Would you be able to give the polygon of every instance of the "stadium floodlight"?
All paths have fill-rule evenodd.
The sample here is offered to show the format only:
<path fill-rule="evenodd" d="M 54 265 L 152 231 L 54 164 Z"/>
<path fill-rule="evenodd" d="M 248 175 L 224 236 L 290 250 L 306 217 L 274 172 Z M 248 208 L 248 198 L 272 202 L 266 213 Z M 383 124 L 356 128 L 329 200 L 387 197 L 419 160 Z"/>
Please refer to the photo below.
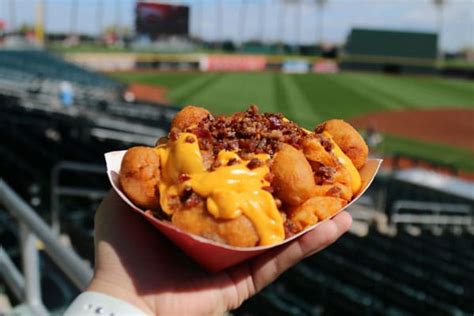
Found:
<path fill-rule="evenodd" d="M 240 3 L 239 11 L 238 26 L 237 30 L 238 34 L 237 35 L 236 40 L 238 44 L 241 48 L 243 47 L 245 38 L 244 39 L 245 34 L 245 30 L 247 15 L 247 4 L 246 0 L 241 0 Z"/>
<path fill-rule="evenodd" d="M 103 30 L 102 31 L 103 26 L 102 22 L 103 18 L 103 0 L 98 0 L 96 10 L 96 20 L 98 35 L 98 37 L 101 37 Z"/>
<path fill-rule="evenodd" d="M 76 35 L 77 29 L 77 25 L 78 9 L 79 1 L 75 0 L 72 0 L 71 4 L 70 19 L 70 36 L 72 36 Z"/>
<path fill-rule="evenodd" d="M 114 0 L 116 1 L 115 6 L 115 31 L 119 44 L 122 40 L 122 33 L 120 28 L 121 28 L 122 19 L 121 14 L 121 0 Z"/>
<path fill-rule="evenodd" d="M 9 20 L 10 28 L 11 32 L 14 32 L 16 27 L 16 9 L 15 0 L 10 0 L 9 3 Z"/>
<path fill-rule="evenodd" d="M 433 3 L 436 7 L 438 12 L 437 17 L 437 28 L 438 40 L 438 44 L 437 57 L 439 63 L 443 60 L 443 56 L 441 46 L 441 38 L 443 26 L 443 15 L 444 7 L 447 1 L 445 0 L 433 0 Z"/>
<path fill-rule="evenodd" d="M 217 26 L 216 43 L 219 50 L 222 50 L 223 46 L 224 36 L 225 38 L 224 29 L 224 21 L 223 17 L 224 13 L 224 6 L 222 0 L 217 0 L 216 8 L 217 22 L 216 21 Z"/>
<path fill-rule="evenodd" d="M 304 0 L 283 0 L 283 4 L 286 5 L 291 5 L 295 7 L 297 11 L 296 12 L 297 16 L 295 20 L 296 20 L 294 24 L 295 28 L 295 40 L 294 45 L 299 47 L 301 39 L 301 33 L 302 29 L 301 25 L 303 21 L 302 21 L 301 17 L 303 8 Z M 295 6 L 299 5 L 299 7 Z M 298 48 L 298 52 L 300 51 Z"/>
<path fill-rule="evenodd" d="M 266 14 L 266 0 L 262 0 L 260 4 L 259 3 L 260 7 L 259 26 L 259 31 L 262 45 L 264 43 L 265 39 L 265 32 Z"/>
<path fill-rule="evenodd" d="M 324 41 L 324 32 L 323 34 L 324 26 L 324 8 L 328 1 L 329 0 L 315 0 L 316 4 L 318 8 L 319 16 L 318 21 L 319 19 L 318 33 L 317 31 L 318 37 L 317 35 L 317 40 L 319 40 L 320 45 L 322 45 Z"/>

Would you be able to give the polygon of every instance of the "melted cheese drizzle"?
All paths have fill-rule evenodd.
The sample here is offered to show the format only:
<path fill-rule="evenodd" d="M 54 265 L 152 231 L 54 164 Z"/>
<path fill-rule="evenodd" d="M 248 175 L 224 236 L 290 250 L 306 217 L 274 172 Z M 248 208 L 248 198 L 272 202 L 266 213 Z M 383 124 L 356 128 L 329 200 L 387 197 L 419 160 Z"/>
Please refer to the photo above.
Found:
<path fill-rule="evenodd" d="M 337 144 L 332 138 L 328 132 L 323 132 L 324 135 L 329 138 L 332 145 L 332 151 L 336 156 L 341 164 L 347 169 L 351 177 L 351 188 L 354 195 L 356 195 L 359 191 L 361 189 L 362 183 L 360 174 L 349 157 L 345 154 Z"/>
<path fill-rule="evenodd" d="M 337 157 L 339 162 L 347 169 L 351 177 L 351 185 L 352 193 L 355 195 L 360 191 L 362 184 L 360 173 L 358 171 L 355 167 L 352 161 L 341 149 L 333 139 L 329 132 L 322 132 L 330 141 L 332 145 L 332 150 L 333 154 Z M 314 133 L 306 129 L 302 128 L 306 133 L 310 134 Z"/>
<path fill-rule="evenodd" d="M 205 198 L 208 212 L 217 219 L 233 219 L 243 214 L 247 216 L 253 224 L 260 238 L 259 245 L 270 245 L 282 241 L 285 237 L 282 218 L 278 210 L 273 195 L 261 188 L 270 185 L 264 178 L 269 172 L 269 168 L 265 165 L 251 170 L 246 166 L 249 160 L 242 160 L 236 153 L 228 151 L 220 151 L 217 158 L 221 166 L 212 171 L 206 171 L 198 144 L 196 136 L 190 133 L 181 133 L 176 141 L 172 142 L 168 145 L 161 145 L 156 148 L 162 168 L 162 178 L 159 183 L 160 203 L 164 212 L 170 215 L 174 212 L 170 202 L 171 198 L 176 198 L 185 187 L 191 187 L 196 193 Z M 253 156 L 264 162 L 270 158 L 266 153 Z M 180 174 L 185 174 L 190 178 L 185 181 L 179 181 Z M 239 162 L 228 167 L 227 165 L 230 159 L 235 159 Z M 186 142 L 189 137 L 193 138 L 193 142 Z"/>

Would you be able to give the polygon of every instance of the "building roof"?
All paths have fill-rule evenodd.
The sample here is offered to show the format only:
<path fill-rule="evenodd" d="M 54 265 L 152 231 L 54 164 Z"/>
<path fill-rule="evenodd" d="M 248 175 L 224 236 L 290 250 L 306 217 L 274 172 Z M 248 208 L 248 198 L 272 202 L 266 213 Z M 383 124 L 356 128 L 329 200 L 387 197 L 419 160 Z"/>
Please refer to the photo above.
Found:
<path fill-rule="evenodd" d="M 438 37 L 436 33 L 430 33 L 386 30 L 364 29 L 354 28 L 351 32 L 347 41 L 345 50 L 347 55 L 374 57 L 392 57 L 405 58 L 428 59 L 435 59 L 437 54 L 437 45 Z"/>
<path fill-rule="evenodd" d="M 460 179 L 456 177 L 450 176 L 419 168 L 413 168 L 402 170 L 397 172 L 394 177 L 399 180 L 402 181 L 420 186 L 426 187 L 437 191 L 446 193 L 463 198 L 474 201 L 474 183 L 469 181 Z"/>

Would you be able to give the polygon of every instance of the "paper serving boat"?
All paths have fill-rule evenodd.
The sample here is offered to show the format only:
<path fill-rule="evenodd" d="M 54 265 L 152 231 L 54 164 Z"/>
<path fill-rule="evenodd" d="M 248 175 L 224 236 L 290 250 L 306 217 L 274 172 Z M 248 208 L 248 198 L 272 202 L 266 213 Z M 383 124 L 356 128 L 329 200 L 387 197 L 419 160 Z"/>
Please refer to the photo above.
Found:
<path fill-rule="evenodd" d="M 119 175 L 122 159 L 126 152 L 125 150 L 106 153 L 105 156 L 108 177 L 114 189 L 123 200 L 135 211 L 143 216 L 161 232 L 201 266 L 210 271 L 218 271 L 232 266 L 262 253 L 268 250 L 288 243 L 298 238 L 309 231 L 315 229 L 323 220 L 276 245 L 252 247 L 235 247 L 222 244 L 186 232 L 172 225 L 171 222 L 157 219 L 148 213 L 134 205 L 126 196 L 121 189 L 119 183 Z M 337 213 L 339 213 L 359 199 L 370 185 L 374 178 L 381 164 L 382 159 L 370 159 L 360 171 L 362 182 L 362 188 L 359 194 L 348 204 Z"/>

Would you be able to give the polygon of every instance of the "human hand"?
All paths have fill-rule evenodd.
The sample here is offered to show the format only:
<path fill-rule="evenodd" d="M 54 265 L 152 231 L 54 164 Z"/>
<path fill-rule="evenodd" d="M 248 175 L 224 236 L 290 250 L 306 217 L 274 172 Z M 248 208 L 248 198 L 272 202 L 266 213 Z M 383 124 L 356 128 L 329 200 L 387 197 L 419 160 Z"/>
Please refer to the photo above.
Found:
<path fill-rule="evenodd" d="M 133 304 L 148 314 L 179 315 L 205 315 L 222 314 L 226 311 L 234 309 L 274 280 L 283 272 L 301 260 L 323 249 L 334 242 L 350 227 L 352 220 L 350 215 L 344 211 L 296 240 L 254 258 L 229 269 L 215 273 L 205 271 L 190 259 L 141 217 L 130 211 L 127 206 L 112 190 L 104 199 L 97 211 L 95 221 L 95 271 L 93 280 L 87 290 L 103 293 Z"/>

